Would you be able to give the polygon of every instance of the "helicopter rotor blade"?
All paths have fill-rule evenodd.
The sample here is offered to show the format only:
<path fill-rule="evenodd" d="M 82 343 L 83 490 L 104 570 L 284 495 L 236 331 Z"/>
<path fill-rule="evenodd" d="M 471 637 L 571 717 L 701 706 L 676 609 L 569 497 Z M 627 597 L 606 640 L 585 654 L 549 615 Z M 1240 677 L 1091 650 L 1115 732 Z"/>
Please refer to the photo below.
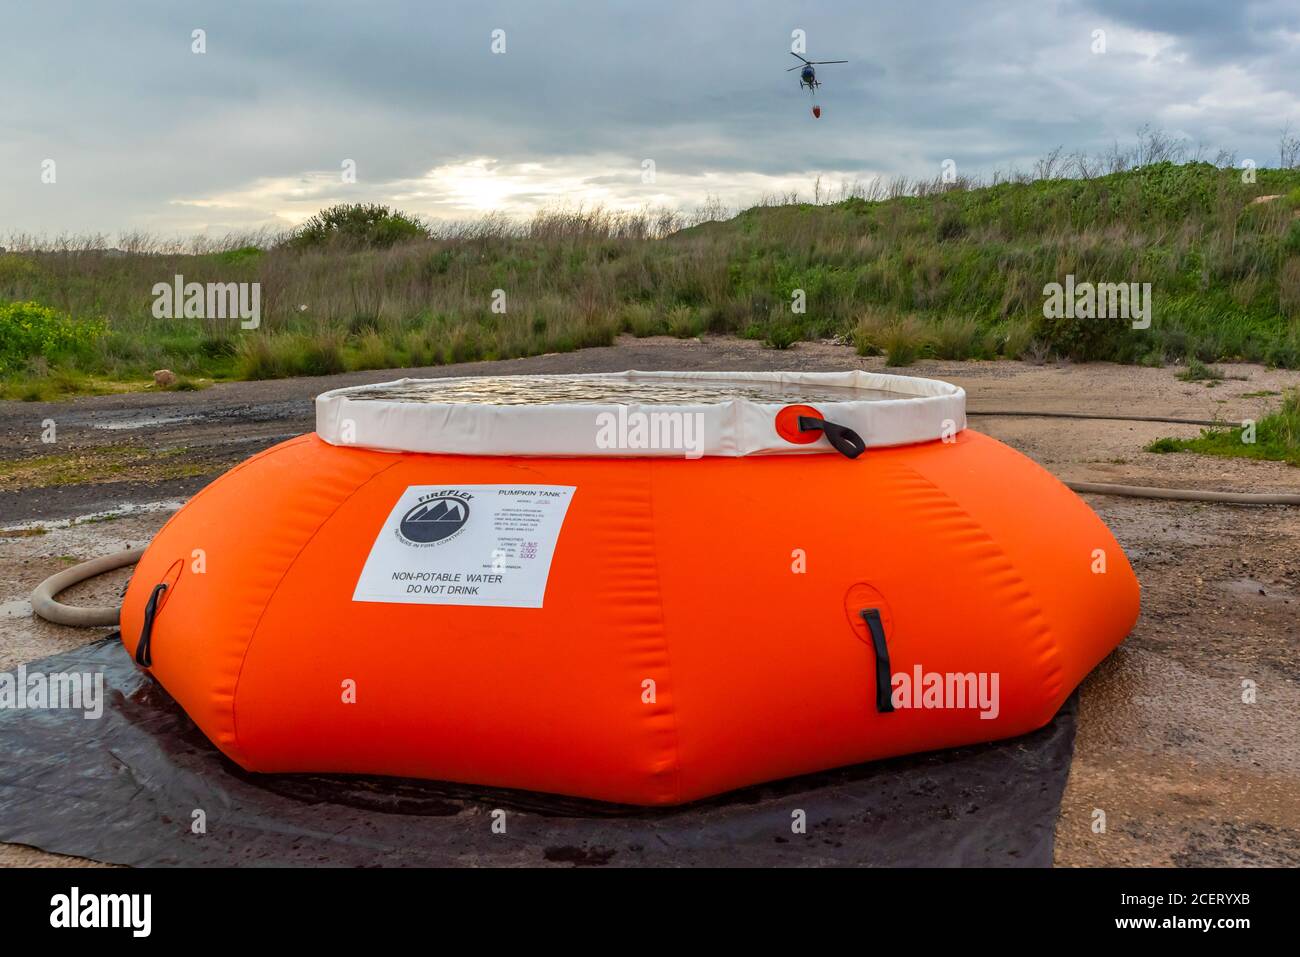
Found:
<path fill-rule="evenodd" d="M 835 61 L 807 61 L 814 65 L 831 64 L 846 63 L 850 61 L 844 60 L 837 60 Z"/>
<path fill-rule="evenodd" d="M 806 64 L 813 62 L 809 61 L 802 56 L 792 51 L 788 51 L 792 54 L 791 55 L 795 56 Z"/>
<path fill-rule="evenodd" d="M 802 69 L 802 65 L 797 65 L 794 67 L 789 68 L 784 72 L 789 72 Z"/>

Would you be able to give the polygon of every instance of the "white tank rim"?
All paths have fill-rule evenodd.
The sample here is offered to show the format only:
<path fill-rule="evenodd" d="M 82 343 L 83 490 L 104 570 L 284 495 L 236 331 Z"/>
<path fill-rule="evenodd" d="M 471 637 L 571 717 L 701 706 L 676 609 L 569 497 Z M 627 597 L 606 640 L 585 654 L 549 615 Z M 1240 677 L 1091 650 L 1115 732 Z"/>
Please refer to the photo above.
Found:
<path fill-rule="evenodd" d="M 809 405 L 829 421 L 858 432 L 868 449 L 939 441 L 966 428 L 965 391 L 956 385 L 928 378 L 852 370 L 838 372 L 629 371 L 617 373 L 409 378 L 327 391 L 316 398 L 316 434 L 328 444 L 392 452 L 494 456 L 565 457 L 683 457 L 834 453 L 824 437 L 805 445 L 789 441 L 776 428 L 776 414 L 791 404 Z M 741 388 L 820 389 L 846 390 L 844 399 L 789 402 L 731 398 L 715 402 L 551 402 L 533 405 L 480 402 L 447 402 L 370 398 L 367 393 L 411 387 L 436 390 L 437 385 L 491 381 L 542 385 L 560 380 L 646 385 L 659 380 L 683 380 Z M 898 398 L 851 398 L 854 391 L 864 396 L 879 392 L 896 393 Z"/>

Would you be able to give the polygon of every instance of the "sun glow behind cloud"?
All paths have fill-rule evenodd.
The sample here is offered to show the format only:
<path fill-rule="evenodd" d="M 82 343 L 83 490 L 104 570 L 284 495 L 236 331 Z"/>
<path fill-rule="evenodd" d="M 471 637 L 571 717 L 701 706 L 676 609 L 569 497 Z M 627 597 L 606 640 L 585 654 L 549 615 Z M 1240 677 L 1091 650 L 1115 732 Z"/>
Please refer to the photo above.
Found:
<path fill-rule="evenodd" d="M 482 156 L 436 166 L 419 177 L 375 183 L 344 183 L 339 173 L 315 170 L 295 177 L 262 178 L 236 190 L 170 201 L 174 211 L 191 210 L 196 224 L 210 220 L 211 214 L 257 225 L 299 225 L 324 206 L 346 202 L 375 202 L 389 204 L 436 221 L 461 221 L 493 214 L 524 220 L 545 209 L 561 206 L 631 210 L 665 207 L 687 211 L 713 203 L 736 209 L 771 195 L 813 198 L 816 178 L 792 175 L 780 176 L 751 172 L 725 173 L 713 171 L 655 173 L 654 183 L 643 183 L 640 163 L 619 156 L 565 157 L 546 162 L 511 163 Z M 821 189 L 835 192 L 841 184 L 867 180 L 876 174 L 869 171 L 833 171 L 822 175 Z"/>

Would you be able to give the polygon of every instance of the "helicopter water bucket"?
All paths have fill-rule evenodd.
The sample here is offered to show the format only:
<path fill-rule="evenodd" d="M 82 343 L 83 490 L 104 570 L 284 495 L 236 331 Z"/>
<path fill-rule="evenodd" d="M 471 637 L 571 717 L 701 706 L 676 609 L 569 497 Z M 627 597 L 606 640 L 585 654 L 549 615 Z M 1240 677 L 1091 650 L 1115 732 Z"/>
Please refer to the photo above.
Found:
<path fill-rule="evenodd" d="M 815 118 L 820 118 L 821 112 L 821 108 L 817 105 L 812 106 L 812 113 Z"/>

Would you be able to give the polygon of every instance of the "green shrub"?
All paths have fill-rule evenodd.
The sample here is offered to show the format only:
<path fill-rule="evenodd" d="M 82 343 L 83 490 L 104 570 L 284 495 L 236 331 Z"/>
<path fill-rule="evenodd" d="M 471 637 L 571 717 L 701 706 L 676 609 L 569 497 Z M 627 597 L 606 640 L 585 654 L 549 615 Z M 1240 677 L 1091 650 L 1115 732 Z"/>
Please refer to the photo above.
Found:
<path fill-rule="evenodd" d="M 401 366 L 401 358 L 389 342 L 377 332 L 372 331 L 359 338 L 348 365 L 354 370 L 392 368 Z"/>
<path fill-rule="evenodd" d="M 794 323 L 774 322 L 769 323 L 764 332 L 763 340 L 766 345 L 777 350 L 785 350 L 802 338 L 799 328 Z"/>
<path fill-rule="evenodd" d="M 0 304 L 0 373 L 12 372 L 30 360 L 39 357 L 48 361 L 85 351 L 107 330 L 103 321 L 76 321 L 52 308 L 28 301 Z"/>
<path fill-rule="evenodd" d="M 475 327 L 465 324 L 458 324 L 448 329 L 442 341 L 442 356 L 444 364 L 452 364 L 475 361 L 484 358 L 485 350 L 481 333 Z"/>
<path fill-rule="evenodd" d="M 940 242 L 959 240 L 967 234 L 967 227 L 960 214 L 951 210 L 944 210 L 940 215 L 935 225 L 936 240 Z"/>
<path fill-rule="evenodd" d="M 0 253 L 0 287 L 6 287 L 21 283 L 34 281 L 40 278 L 41 270 L 31 258 L 12 253 Z"/>
<path fill-rule="evenodd" d="M 1024 319 L 1010 322 L 1001 338 L 1001 350 L 1003 355 L 1010 359 L 1018 359 L 1029 350 L 1034 340 L 1034 329 L 1032 323 Z"/>
<path fill-rule="evenodd" d="M 1276 367 L 1292 369 L 1300 368 L 1300 335 L 1286 339 L 1280 340 L 1269 344 L 1265 352 L 1264 359 L 1265 363 L 1271 367 Z"/>
<path fill-rule="evenodd" d="M 294 334 L 258 334 L 242 338 L 237 347 L 235 373 L 237 378 L 251 380 L 335 374 L 346 370 L 340 336 L 327 332 L 313 336 Z"/>
<path fill-rule="evenodd" d="M 171 384 L 157 387 L 163 391 L 172 391 L 187 392 L 198 391 L 202 388 L 201 384 L 193 379 L 186 376 L 179 376 Z"/>
<path fill-rule="evenodd" d="M 980 356 L 982 349 L 982 335 L 979 325 L 975 320 L 967 318 L 949 317 L 936 324 L 934 332 L 934 353 L 937 358 L 952 360 L 964 360 Z"/>
<path fill-rule="evenodd" d="M 405 354 L 405 365 L 412 367 L 418 367 L 436 365 L 439 361 L 438 351 L 428 332 L 424 330 L 417 329 L 408 332 L 403 339 L 402 344 Z"/>
<path fill-rule="evenodd" d="M 853 337 L 858 354 L 866 356 L 886 354 L 886 366 L 908 366 L 934 347 L 934 342 L 921 319 L 913 315 L 895 316 L 873 310 L 864 315 L 857 324 Z"/>
<path fill-rule="evenodd" d="M 1056 317 L 1048 317 L 1040 315 L 1035 317 L 1035 329 L 1037 336 L 1059 354 L 1081 361 L 1087 361 L 1112 358 L 1120 351 L 1132 334 L 1131 321 L 1120 317 L 1102 318 L 1068 317 L 1063 315 Z"/>
<path fill-rule="evenodd" d="M 330 375 L 345 371 L 346 367 L 343 356 L 340 338 L 336 334 L 326 332 L 307 337 L 300 352 L 295 355 L 296 365 L 292 374 L 313 376 Z"/>
<path fill-rule="evenodd" d="M 1222 380 L 1226 377 L 1221 370 L 1207 365 L 1200 359 L 1194 356 L 1188 359 L 1187 369 L 1177 374 L 1177 378 L 1189 382 Z"/>
<path fill-rule="evenodd" d="M 699 311 L 689 305 L 680 305 L 671 309 L 667 316 L 668 333 L 677 338 L 693 338 L 699 336 L 703 331 L 704 323 Z"/>
<path fill-rule="evenodd" d="M 49 375 L 16 380 L 0 389 L 0 396 L 28 402 L 46 402 L 55 401 L 75 395 L 95 392 L 86 379 L 66 372 Z"/>
<path fill-rule="evenodd" d="M 1180 451 L 1182 447 L 1177 440 L 1169 437 L 1165 437 L 1153 441 L 1146 446 L 1146 451 L 1154 453 L 1163 454 Z"/>
<path fill-rule="evenodd" d="M 912 365 L 932 343 L 922 324 L 916 317 L 908 316 L 890 324 L 884 331 L 880 344 L 886 354 L 886 366 L 901 367 Z"/>
<path fill-rule="evenodd" d="M 1185 451 L 1228 457 L 1241 457 L 1285 462 L 1294 466 L 1300 466 L 1300 390 L 1291 390 L 1285 395 L 1279 408 L 1258 420 L 1252 442 L 1245 441 L 1246 435 L 1241 427 L 1203 429 L 1199 437 L 1191 439 L 1160 438 L 1146 446 L 1148 452 L 1163 453 Z"/>
<path fill-rule="evenodd" d="M 630 303 L 623 307 L 621 317 L 621 327 L 638 338 L 659 335 L 664 331 L 664 322 L 653 306 L 645 303 Z"/>
<path fill-rule="evenodd" d="M 263 255 L 263 250 L 256 246 L 246 246 L 223 251 L 216 254 L 216 260 L 225 265 L 234 265 L 245 262 L 256 261 Z"/>
<path fill-rule="evenodd" d="M 1290 226 L 1283 242 L 1283 251 L 1293 255 L 1300 254 L 1300 219 L 1294 219 Z"/>
<path fill-rule="evenodd" d="M 227 358 L 236 355 L 236 345 L 234 340 L 227 336 L 221 335 L 206 335 L 199 341 L 198 348 L 200 355 L 208 359 Z"/>
<path fill-rule="evenodd" d="M 878 356 L 883 354 L 884 349 L 882 344 L 886 330 L 895 319 L 882 311 L 872 310 L 862 315 L 853 331 L 853 340 L 857 353 L 862 356 Z"/>
<path fill-rule="evenodd" d="M 381 325 L 379 317 L 373 313 L 355 313 L 347 322 L 347 327 L 349 335 L 357 337 L 362 337 L 379 331 Z"/>
<path fill-rule="evenodd" d="M 337 245 L 350 248 L 388 248 L 399 242 L 430 237 L 429 229 L 416 217 L 411 217 L 380 204 L 339 204 L 320 211 L 300 226 L 284 244 L 291 248 L 304 249 L 328 247 Z"/>

